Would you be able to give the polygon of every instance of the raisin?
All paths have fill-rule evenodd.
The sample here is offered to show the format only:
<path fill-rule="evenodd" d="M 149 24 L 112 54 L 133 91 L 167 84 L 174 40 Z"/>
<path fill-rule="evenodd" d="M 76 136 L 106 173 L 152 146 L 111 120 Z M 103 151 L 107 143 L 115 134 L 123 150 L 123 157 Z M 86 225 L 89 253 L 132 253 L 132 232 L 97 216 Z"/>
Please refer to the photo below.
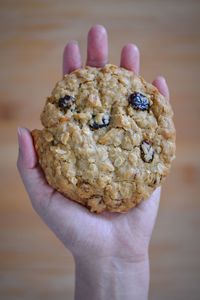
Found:
<path fill-rule="evenodd" d="M 101 123 L 99 123 L 95 120 L 95 116 L 93 114 L 93 119 L 91 121 L 89 125 L 91 129 L 99 129 L 105 127 L 107 127 L 108 126 L 110 122 L 110 119 L 109 114 L 108 116 L 107 114 L 103 116 L 102 119 Z"/>
<path fill-rule="evenodd" d="M 155 151 L 152 146 L 148 141 L 143 141 L 140 146 L 141 153 L 141 157 L 143 161 L 149 163 L 153 161 Z"/>
<path fill-rule="evenodd" d="M 74 97 L 70 95 L 65 95 L 65 96 L 60 98 L 58 104 L 58 105 L 61 109 L 66 110 L 70 108 L 75 101 L 75 97 Z"/>
<path fill-rule="evenodd" d="M 130 95 L 128 100 L 129 102 L 135 110 L 140 110 L 144 111 L 149 109 L 150 104 L 148 98 L 142 94 L 138 92 L 135 92 L 131 94 Z"/>

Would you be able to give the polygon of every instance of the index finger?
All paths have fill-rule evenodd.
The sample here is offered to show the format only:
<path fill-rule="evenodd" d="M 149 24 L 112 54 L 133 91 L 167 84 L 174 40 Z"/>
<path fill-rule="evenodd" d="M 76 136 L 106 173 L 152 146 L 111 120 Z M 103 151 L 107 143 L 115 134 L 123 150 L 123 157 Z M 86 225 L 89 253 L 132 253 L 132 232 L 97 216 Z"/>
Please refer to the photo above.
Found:
<path fill-rule="evenodd" d="M 77 41 L 71 41 L 65 46 L 63 56 L 63 75 L 64 75 L 71 72 L 76 69 L 81 68 L 82 63 L 81 58 L 80 50 Z"/>

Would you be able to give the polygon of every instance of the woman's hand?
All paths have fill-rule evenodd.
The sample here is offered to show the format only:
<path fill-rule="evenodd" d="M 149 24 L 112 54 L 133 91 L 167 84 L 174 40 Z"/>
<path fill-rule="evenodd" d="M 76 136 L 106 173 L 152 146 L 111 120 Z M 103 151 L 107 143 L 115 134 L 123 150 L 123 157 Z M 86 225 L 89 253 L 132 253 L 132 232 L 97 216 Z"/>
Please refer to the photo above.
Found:
<path fill-rule="evenodd" d="M 99 215 L 90 213 L 86 208 L 66 198 L 49 186 L 38 163 L 31 135 L 28 129 L 20 128 L 18 136 L 19 138 L 19 152 L 17 164 L 19 171 L 34 208 L 48 226 L 71 252 L 75 259 L 76 267 L 76 299 L 135 299 L 147 299 L 149 279 L 148 262 L 148 248 L 157 213 L 159 204 L 160 194 L 160 188 L 156 189 L 150 198 L 128 212 L 124 214 L 105 212 Z M 104 65 L 108 62 L 108 43 L 106 30 L 103 26 L 95 25 L 90 30 L 88 34 L 87 65 L 96 67 L 100 67 Z M 72 41 L 66 45 L 64 50 L 63 63 L 63 74 L 68 73 L 78 68 L 82 68 L 82 62 L 79 47 L 77 41 Z M 125 68 L 139 74 L 139 49 L 133 44 L 129 43 L 122 48 L 120 65 Z M 165 97 L 169 99 L 169 91 L 164 77 L 158 77 L 152 82 Z"/>

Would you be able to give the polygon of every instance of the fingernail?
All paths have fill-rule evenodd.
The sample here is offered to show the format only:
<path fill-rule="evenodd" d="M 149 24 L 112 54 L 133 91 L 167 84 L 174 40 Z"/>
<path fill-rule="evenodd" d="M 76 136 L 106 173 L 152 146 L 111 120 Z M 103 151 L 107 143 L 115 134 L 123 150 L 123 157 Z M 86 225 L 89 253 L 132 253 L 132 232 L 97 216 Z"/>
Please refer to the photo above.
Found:
<path fill-rule="evenodd" d="M 163 77 L 164 80 L 167 85 L 167 81 L 165 77 Z"/>
<path fill-rule="evenodd" d="M 97 24 L 93 25 L 90 29 L 90 30 L 94 30 L 94 29 L 102 32 L 106 32 L 106 28 L 102 25 L 100 24 Z"/>

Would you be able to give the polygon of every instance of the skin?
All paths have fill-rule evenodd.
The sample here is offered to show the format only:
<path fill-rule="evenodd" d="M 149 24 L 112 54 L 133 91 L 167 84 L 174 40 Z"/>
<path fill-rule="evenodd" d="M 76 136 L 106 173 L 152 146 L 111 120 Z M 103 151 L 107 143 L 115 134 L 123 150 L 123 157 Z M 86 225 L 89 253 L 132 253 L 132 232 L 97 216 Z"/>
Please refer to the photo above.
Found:
<path fill-rule="evenodd" d="M 149 244 L 156 218 L 159 205 L 160 195 L 160 188 L 157 188 L 149 199 L 145 201 L 125 214 L 113 213 L 105 212 L 99 215 L 90 213 L 86 208 L 66 198 L 52 188 L 47 183 L 39 166 L 31 135 L 29 130 L 25 128 L 18 128 L 19 152 L 17 166 L 33 207 L 47 225 L 71 252 L 74 258 L 76 269 L 75 299 L 134 299 L 140 300 L 148 299 L 149 277 L 149 265 L 148 252 Z M 108 39 L 106 29 L 100 25 L 96 25 L 89 29 L 86 65 L 98 67 L 105 65 L 108 61 Z M 78 43 L 75 41 L 71 41 L 66 46 L 64 50 L 63 61 L 63 75 L 83 66 Z M 128 43 L 123 48 L 121 52 L 120 66 L 139 74 L 140 56 L 138 47 L 132 43 Z M 167 84 L 163 76 L 159 76 L 152 82 L 164 96 L 169 100 L 169 92 Z"/>

